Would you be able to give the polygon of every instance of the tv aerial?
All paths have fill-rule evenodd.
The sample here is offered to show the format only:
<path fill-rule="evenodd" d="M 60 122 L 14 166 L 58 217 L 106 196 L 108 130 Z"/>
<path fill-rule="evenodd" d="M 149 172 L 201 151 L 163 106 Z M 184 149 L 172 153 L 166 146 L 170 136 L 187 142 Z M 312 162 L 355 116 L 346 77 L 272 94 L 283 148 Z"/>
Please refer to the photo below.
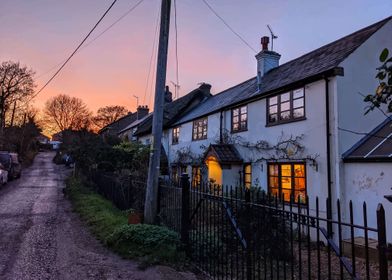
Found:
<path fill-rule="evenodd" d="M 267 24 L 267 28 L 269 29 L 271 36 L 271 51 L 273 51 L 273 45 L 274 39 L 276 39 L 279 37 L 277 36 L 273 33 L 271 26 L 270 28 L 270 25 Z"/>

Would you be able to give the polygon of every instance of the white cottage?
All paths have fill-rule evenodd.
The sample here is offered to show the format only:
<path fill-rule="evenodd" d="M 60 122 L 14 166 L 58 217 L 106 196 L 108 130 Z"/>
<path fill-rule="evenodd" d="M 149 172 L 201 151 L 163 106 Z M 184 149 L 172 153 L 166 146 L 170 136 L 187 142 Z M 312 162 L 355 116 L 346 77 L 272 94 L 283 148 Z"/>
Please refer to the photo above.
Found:
<path fill-rule="evenodd" d="M 310 209 L 315 209 L 315 198 L 319 197 L 322 202 L 329 196 L 333 202 L 339 198 L 345 206 L 350 199 L 363 201 L 364 195 L 357 195 L 352 191 L 354 187 L 348 183 L 349 170 L 358 168 L 346 166 L 342 159 L 344 153 L 360 140 L 361 136 L 347 131 L 362 132 L 369 132 L 386 118 L 381 112 L 375 111 L 365 117 L 363 97 L 359 93 L 367 94 L 376 88 L 375 70 L 379 65 L 379 54 L 385 46 L 392 50 L 392 17 L 384 20 L 356 32 L 279 66 L 280 55 L 268 49 L 268 37 L 262 37 L 262 51 L 256 55 L 257 65 L 256 76 L 224 91 L 205 99 L 191 110 L 166 127 L 163 140 L 173 178 L 177 177 L 180 172 L 187 171 L 192 178 L 192 184 L 198 184 L 201 180 L 235 186 L 241 185 L 259 187 L 270 193 L 282 195 L 288 200 L 291 194 L 305 204 L 307 196 Z M 391 166 L 389 162 L 384 168 L 384 174 L 391 173 Z M 328 214 L 332 216 L 336 215 L 336 208 L 333 204 L 332 209 Z M 367 212 L 374 212 L 375 205 L 371 204 Z M 388 203 L 386 199 L 380 197 L 377 202 Z M 369 222 L 369 226 L 375 226 L 375 219 Z M 142 132 L 138 137 L 146 137 Z M 387 237 L 392 241 L 392 236 Z"/>

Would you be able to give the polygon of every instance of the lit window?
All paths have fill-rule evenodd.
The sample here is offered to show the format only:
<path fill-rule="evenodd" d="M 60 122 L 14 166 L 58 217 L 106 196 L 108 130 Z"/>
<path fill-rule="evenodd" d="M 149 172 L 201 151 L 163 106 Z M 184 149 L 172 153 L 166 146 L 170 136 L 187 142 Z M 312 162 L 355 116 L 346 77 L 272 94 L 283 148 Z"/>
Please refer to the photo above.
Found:
<path fill-rule="evenodd" d="M 208 121 L 207 118 L 202 118 L 204 119 L 195 120 L 193 123 L 193 129 L 192 140 L 199 140 L 206 139 L 207 137 L 207 125 Z"/>
<path fill-rule="evenodd" d="M 232 131 L 234 132 L 243 131 L 247 130 L 247 105 L 232 109 Z"/>
<path fill-rule="evenodd" d="M 268 115 L 267 124 L 275 124 L 288 122 L 303 118 L 305 117 L 304 92 L 305 89 L 301 88 L 296 90 L 268 98 Z"/>
<path fill-rule="evenodd" d="M 192 169 L 192 187 L 199 187 L 201 182 L 201 168 L 197 166 L 193 166 Z"/>
<path fill-rule="evenodd" d="M 284 201 L 290 201 L 290 197 L 294 195 L 294 201 L 297 202 L 299 197 L 301 203 L 306 203 L 306 183 L 305 164 L 301 163 L 272 163 L 268 165 L 268 189 L 269 193 L 275 196 L 284 196 Z"/>
<path fill-rule="evenodd" d="M 252 182 L 252 168 L 251 164 L 245 164 L 244 169 L 244 185 L 248 190 L 251 186 Z"/>
<path fill-rule="evenodd" d="M 179 142 L 180 127 L 175 127 L 177 128 L 173 128 L 172 131 L 172 144 L 178 144 Z"/>

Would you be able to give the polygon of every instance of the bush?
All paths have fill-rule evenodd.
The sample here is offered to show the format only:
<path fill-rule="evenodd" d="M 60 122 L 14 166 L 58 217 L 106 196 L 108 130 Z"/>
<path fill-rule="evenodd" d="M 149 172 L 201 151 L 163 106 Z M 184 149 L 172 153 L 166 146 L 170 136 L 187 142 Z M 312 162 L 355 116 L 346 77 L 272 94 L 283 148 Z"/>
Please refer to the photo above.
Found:
<path fill-rule="evenodd" d="M 92 191 L 88 188 L 88 184 L 84 182 L 79 178 L 72 177 L 67 179 L 66 183 L 67 187 L 65 192 L 71 200 L 75 211 L 79 213 L 82 219 L 86 221 L 92 231 L 101 242 L 124 257 L 129 258 L 136 258 L 141 260 L 148 264 L 164 263 L 180 265 L 185 259 L 184 254 L 181 250 L 181 245 L 178 234 L 164 227 L 143 224 L 135 225 L 127 225 L 127 215 L 125 211 L 121 211 L 110 202 Z"/>
<path fill-rule="evenodd" d="M 181 243 L 178 234 L 164 227 L 144 224 L 138 224 L 134 225 L 124 225 L 116 229 L 109 237 L 107 244 L 122 255 L 126 256 L 142 258 L 149 263 L 160 263 L 164 262 L 175 263 L 183 259 L 184 255 L 178 253 L 181 247 Z"/>

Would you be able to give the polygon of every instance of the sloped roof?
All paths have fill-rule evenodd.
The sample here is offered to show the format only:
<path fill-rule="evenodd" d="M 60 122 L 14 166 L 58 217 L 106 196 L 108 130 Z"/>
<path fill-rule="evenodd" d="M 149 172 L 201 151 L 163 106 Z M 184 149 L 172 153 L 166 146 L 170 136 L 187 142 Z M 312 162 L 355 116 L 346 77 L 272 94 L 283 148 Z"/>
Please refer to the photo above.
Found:
<path fill-rule="evenodd" d="M 134 122 L 137 118 L 137 113 L 131 113 L 131 112 L 126 115 L 111 123 L 102 128 L 99 132 L 100 133 L 101 133 L 107 130 L 114 130 L 117 132 L 123 129 L 130 124 Z"/>
<path fill-rule="evenodd" d="M 362 44 L 375 32 L 392 18 L 391 16 L 383 20 L 358 31 L 324 46 L 271 70 L 264 75 L 261 80 L 261 87 L 259 91 L 258 89 L 256 76 L 250 79 L 211 97 L 175 123 L 177 125 L 212 113 L 227 107 L 231 107 L 238 103 L 245 102 L 252 99 L 262 98 L 269 94 L 294 86 L 299 82 L 304 81 L 310 82 L 322 77 L 342 74 L 342 70 L 339 66 L 341 62 L 345 59 L 356 49 Z"/>
<path fill-rule="evenodd" d="M 359 141 L 351 148 L 343 154 L 343 162 L 355 162 L 384 161 L 388 161 L 392 162 L 392 117 L 386 119 L 378 126 Z"/>
<path fill-rule="evenodd" d="M 165 104 L 164 108 L 164 112 L 163 127 L 165 128 L 169 126 L 187 112 L 202 101 L 207 98 L 211 97 L 210 90 L 211 86 L 207 84 L 202 84 L 200 87 L 192 91 L 186 95 L 171 102 Z M 143 123 L 139 125 L 136 135 L 143 135 L 151 132 L 153 115 L 152 113 Z M 192 103 L 197 102 L 197 104 Z"/>
<path fill-rule="evenodd" d="M 211 145 L 210 145 L 205 154 L 205 158 L 212 155 L 216 157 L 219 163 L 223 164 L 227 164 L 242 163 L 243 161 L 236 148 L 231 144 L 213 144 Z"/>
<path fill-rule="evenodd" d="M 133 128 L 137 126 L 143 122 L 151 115 L 153 114 L 151 113 L 148 114 L 142 118 L 140 119 L 138 119 L 133 122 L 118 132 L 118 134 L 122 133 Z"/>

